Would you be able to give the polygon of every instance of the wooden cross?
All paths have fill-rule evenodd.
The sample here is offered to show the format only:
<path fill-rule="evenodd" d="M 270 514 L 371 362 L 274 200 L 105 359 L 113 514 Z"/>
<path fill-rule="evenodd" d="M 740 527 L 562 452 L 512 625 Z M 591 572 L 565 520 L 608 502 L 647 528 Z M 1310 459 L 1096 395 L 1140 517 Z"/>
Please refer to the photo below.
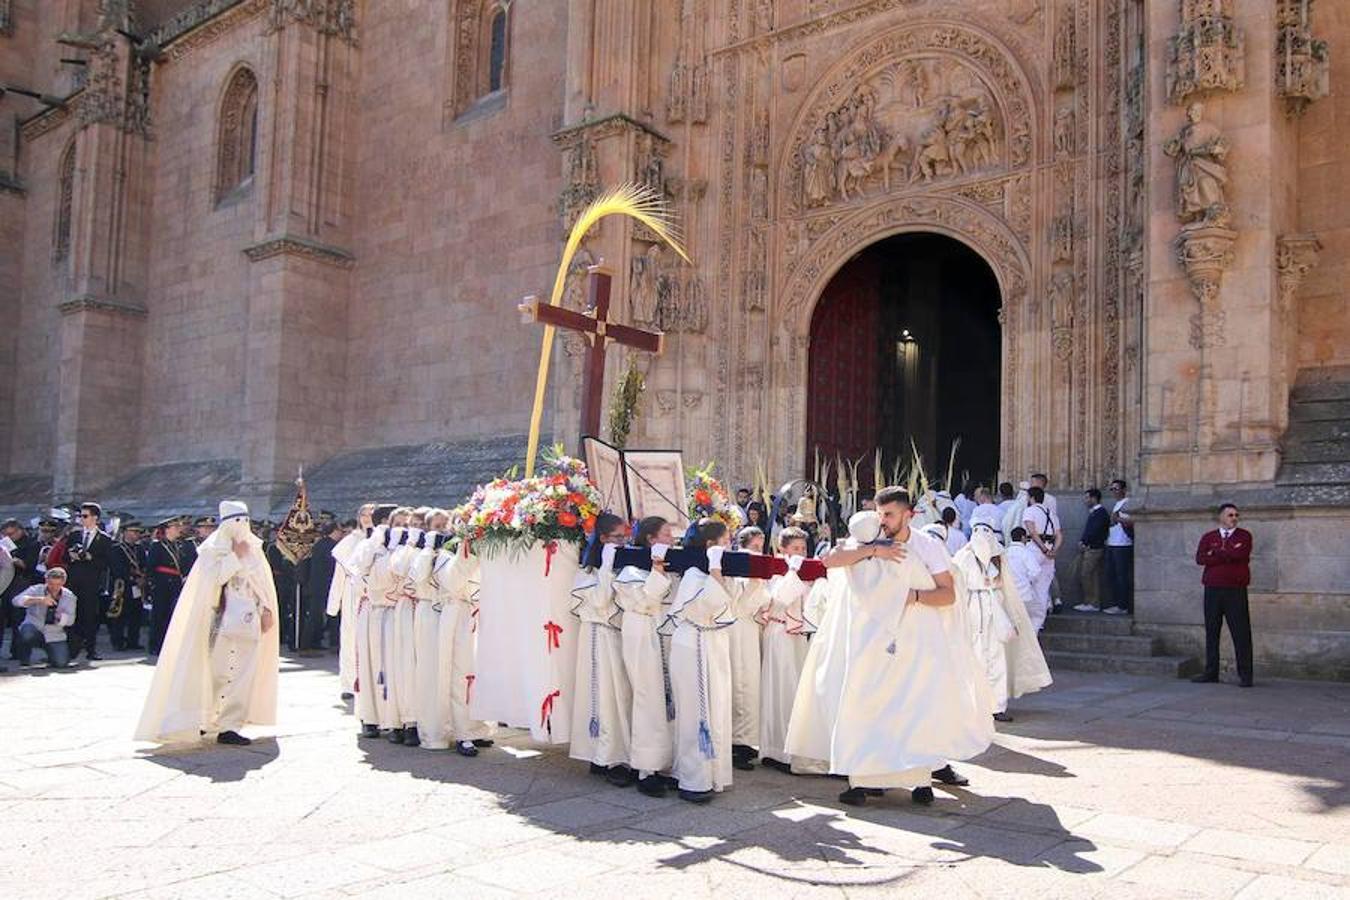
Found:
<path fill-rule="evenodd" d="M 583 334 L 590 344 L 583 377 L 585 388 L 582 412 L 581 435 L 600 436 L 606 350 L 611 342 L 658 354 L 662 351 L 664 336 L 660 331 L 648 331 L 609 320 L 612 272 L 602 265 L 588 266 L 588 298 L 586 311 L 579 312 L 541 302 L 534 296 L 529 296 L 518 306 L 525 321 L 541 322 L 546 325 Z"/>

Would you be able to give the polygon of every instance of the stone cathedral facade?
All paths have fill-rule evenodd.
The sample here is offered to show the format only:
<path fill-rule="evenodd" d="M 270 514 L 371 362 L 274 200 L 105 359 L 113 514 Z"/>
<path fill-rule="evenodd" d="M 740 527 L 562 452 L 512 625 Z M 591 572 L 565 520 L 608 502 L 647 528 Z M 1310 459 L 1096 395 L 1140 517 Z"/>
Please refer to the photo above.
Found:
<path fill-rule="evenodd" d="M 631 444 L 677 448 L 744 481 L 762 464 L 775 480 L 802 475 L 820 438 L 807 424 L 815 309 L 832 282 L 860 253 L 898 235 L 941 235 L 976 253 L 996 283 L 999 472 L 1014 479 L 1043 470 L 1067 507 L 1083 487 L 1125 476 L 1141 505 L 1136 628 L 1185 651 L 1198 642 L 1198 571 L 1188 555 L 1219 499 L 1242 503 L 1259 544 L 1254 603 L 1259 657 L 1290 671 L 1350 677 L 1350 555 L 1336 537 L 1350 524 L 1350 309 L 1344 289 L 1350 240 L 1350 7 L 1324 0 L 0 0 L 0 318 L 7 323 L 0 349 L 0 506 L 105 495 L 148 508 L 164 485 L 240 495 L 265 508 L 285 502 L 299 465 L 357 484 L 392 459 L 424 493 L 447 488 L 431 469 L 466 454 L 489 468 L 510 464 L 527 421 L 540 334 L 515 311 L 524 294 L 548 294 L 566 227 L 605 186 L 639 180 L 668 197 L 694 262 L 686 266 L 633 224 L 609 219 L 588 239 L 568 282 L 566 303 L 581 308 L 587 264 L 613 271 L 618 317 L 668 334 L 661 357 L 610 354 L 610 376 L 634 364 L 648 384 Z M 575 442 L 582 343 L 562 334 L 552 377 L 550 426 L 557 439 Z"/>

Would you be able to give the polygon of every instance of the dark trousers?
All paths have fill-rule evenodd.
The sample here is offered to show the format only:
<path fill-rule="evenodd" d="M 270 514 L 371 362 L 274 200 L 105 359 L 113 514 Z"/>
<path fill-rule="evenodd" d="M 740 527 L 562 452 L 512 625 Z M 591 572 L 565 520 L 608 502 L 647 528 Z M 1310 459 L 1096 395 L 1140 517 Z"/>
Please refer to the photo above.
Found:
<path fill-rule="evenodd" d="M 1110 588 L 1111 604 L 1129 612 L 1133 612 L 1134 571 L 1133 562 L 1133 547 L 1119 547 L 1107 546 L 1105 559 L 1107 578 Z"/>
<path fill-rule="evenodd" d="M 50 668 L 64 668 L 69 665 L 70 651 L 67 641 L 48 642 L 39 628 L 25 622 L 19 629 L 17 651 L 19 661 L 25 665 L 30 664 L 32 651 L 38 649 L 44 649 Z"/>
<path fill-rule="evenodd" d="M 139 649 L 143 616 L 142 602 L 140 598 L 124 597 L 121 615 L 108 621 L 110 637 L 114 647 L 118 649 Z"/>
<path fill-rule="evenodd" d="M 158 655 L 162 646 L 177 600 L 177 595 L 171 596 L 161 596 L 157 594 L 152 600 L 151 621 L 148 649 L 151 655 Z"/>
<path fill-rule="evenodd" d="M 103 619 L 101 601 L 101 591 L 95 586 L 83 586 L 71 589 L 76 593 L 76 622 L 67 630 L 71 656 L 75 657 L 83 650 L 89 653 L 95 652 L 98 631 Z"/>
<path fill-rule="evenodd" d="M 326 597 L 318 597 L 302 593 L 301 608 L 300 640 L 298 649 L 317 649 L 323 647 L 326 622 Z"/>
<path fill-rule="evenodd" d="M 1253 650 L 1247 588 L 1204 587 L 1204 608 L 1206 643 L 1205 674 L 1218 677 L 1220 659 L 1219 646 L 1222 624 L 1226 620 L 1232 640 L 1238 675 L 1243 682 L 1251 682 L 1253 675 Z"/>

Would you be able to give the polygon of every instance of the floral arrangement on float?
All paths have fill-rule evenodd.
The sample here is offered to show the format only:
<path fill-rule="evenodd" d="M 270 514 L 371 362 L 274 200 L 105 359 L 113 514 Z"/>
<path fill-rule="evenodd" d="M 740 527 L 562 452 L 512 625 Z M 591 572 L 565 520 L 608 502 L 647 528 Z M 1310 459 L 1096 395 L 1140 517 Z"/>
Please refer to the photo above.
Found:
<path fill-rule="evenodd" d="M 687 510 L 692 523 L 704 518 L 711 518 L 723 522 L 730 531 L 734 532 L 742 525 L 742 514 L 721 482 L 713 476 L 713 463 L 706 463 L 702 466 L 691 470 L 687 473 L 690 485 L 687 501 Z"/>
<path fill-rule="evenodd" d="M 540 470 L 530 478 L 516 478 L 514 471 L 478 487 L 467 502 L 451 511 L 451 529 L 456 538 L 468 542 L 473 553 L 485 559 L 506 553 L 515 558 L 538 544 L 572 544 L 581 548 L 601 509 L 601 495 L 589 477 L 584 461 L 567 455 L 558 445 L 545 452 Z"/>

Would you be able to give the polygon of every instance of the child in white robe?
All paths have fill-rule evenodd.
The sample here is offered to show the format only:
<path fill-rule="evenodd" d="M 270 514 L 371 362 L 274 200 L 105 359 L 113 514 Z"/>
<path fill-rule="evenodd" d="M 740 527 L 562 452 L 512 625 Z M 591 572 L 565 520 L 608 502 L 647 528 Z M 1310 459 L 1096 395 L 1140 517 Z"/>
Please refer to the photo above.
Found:
<path fill-rule="evenodd" d="M 445 537 L 441 532 L 449 521 L 445 510 L 433 509 L 426 516 L 427 527 L 408 565 L 408 579 L 413 599 L 412 646 L 413 664 L 411 704 L 414 733 L 409 735 L 405 729 L 405 745 L 417 745 L 426 741 L 425 714 L 430 714 L 434 708 L 439 651 L 438 640 L 439 613 L 435 605 L 436 593 L 432 575 L 433 564 L 438 550 Z M 439 746 L 430 749 L 444 749 L 448 744 L 438 740 Z"/>
<path fill-rule="evenodd" d="M 409 525 L 398 537 L 397 546 L 392 548 L 389 558 L 389 572 L 392 579 L 392 587 L 388 595 L 393 599 L 393 606 L 385 622 L 390 630 L 391 659 L 386 663 L 386 673 L 392 675 L 392 681 L 396 685 L 394 715 L 396 724 L 389 736 L 391 742 L 415 746 L 420 740 L 417 734 L 415 700 L 416 670 L 414 634 L 415 605 L 416 599 L 410 574 L 411 563 L 418 552 L 417 544 L 422 540 L 423 529 L 416 525 Z"/>
<path fill-rule="evenodd" d="M 763 624 L 760 729 L 760 752 L 762 765 L 785 772 L 792 771 L 793 759 L 784 746 L 799 681 L 809 646 L 807 636 L 815 628 L 805 617 L 804 603 L 810 592 L 810 586 L 799 578 L 797 573 L 807 553 L 809 536 L 802 528 L 788 527 L 780 533 L 779 553 L 788 560 L 789 573 L 774 577 L 768 586 L 766 603 L 756 612 L 756 617 Z"/>
<path fill-rule="evenodd" d="M 356 630 L 358 615 L 357 607 L 362 593 L 352 590 L 351 560 L 357 546 L 367 535 L 372 525 L 371 515 L 376 504 L 366 503 L 359 508 L 357 514 L 357 527 L 342 538 L 331 552 L 335 565 L 326 605 L 326 615 L 339 619 L 339 672 L 341 695 L 343 699 L 353 699 L 356 674 Z"/>
<path fill-rule="evenodd" d="M 731 677 L 728 627 L 734 622 L 733 602 L 721 574 L 721 557 L 731 539 L 725 523 L 705 518 L 698 523 L 688 547 L 708 550 L 708 573 L 695 569 L 685 571 L 669 616 L 675 628 L 671 643 L 669 664 L 676 714 L 676 741 L 673 774 L 677 780 L 681 799 L 699 804 L 732 784 L 731 735 Z"/>
<path fill-rule="evenodd" d="M 629 787 L 636 781 L 636 774 L 629 764 L 630 752 L 632 695 L 623 661 L 621 622 L 624 613 L 614 600 L 612 567 L 615 551 L 627 541 L 627 527 L 623 519 L 609 512 L 598 516 L 593 536 L 585 551 L 572 593 L 575 603 L 571 611 L 580 619 L 575 688 L 578 700 L 573 704 L 569 756 L 589 762 L 591 773 L 606 777 L 614 786 Z"/>
<path fill-rule="evenodd" d="M 675 711 L 669 678 L 667 649 L 658 629 L 664 620 L 677 578 L 664 572 L 664 556 L 673 539 L 670 523 L 659 517 L 647 517 L 639 523 L 633 542 L 636 546 L 652 548 L 652 568 L 650 572 L 632 566 L 626 567 L 615 577 L 615 602 L 623 611 L 621 627 L 622 660 L 632 694 L 629 749 L 631 766 L 638 774 L 637 790 L 651 797 L 665 796 L 669 781 L 661 773 L 669 769 L 673 760 Z"/>
<path fill-rule="evenodd" d="M 380 622 L 383 616 L 376 606 L 387 586 L 387 566 L 384 562 L 377 572 L 376 562 L 386 557 L 390 515 L 398 508 L 389 504 L 376 505 L 372 515 L 372 525 L 365 536 L 357 545 L 348 559 L 349 582 L 357 615 L 355 630 L 355 654 L 353 684 L 355 696 L 354 709 L 361 726 L 361 737 L 378 738 L 383 719 L 381 712 L 385 690 Z M 377 577 L 381 580 L 378 585 L 372 580 Z"/>
<path fill-rule="evenodd" d="M 742 770 L 753 770 L 760 739 L 761 673 L 761 624 L 756 615 L 767 600 L 768 582 L 764 579 L 739 577 L 727 579 L 729 590 L 734 599 L 736 621 L 730 628 L 729 639 L 732 682 L 732 747 L 733 767 Z M 737 544 L 742 551 L 763 555 L 766 536 L 758 526 L 746 526 L 737 533 Z"/>

